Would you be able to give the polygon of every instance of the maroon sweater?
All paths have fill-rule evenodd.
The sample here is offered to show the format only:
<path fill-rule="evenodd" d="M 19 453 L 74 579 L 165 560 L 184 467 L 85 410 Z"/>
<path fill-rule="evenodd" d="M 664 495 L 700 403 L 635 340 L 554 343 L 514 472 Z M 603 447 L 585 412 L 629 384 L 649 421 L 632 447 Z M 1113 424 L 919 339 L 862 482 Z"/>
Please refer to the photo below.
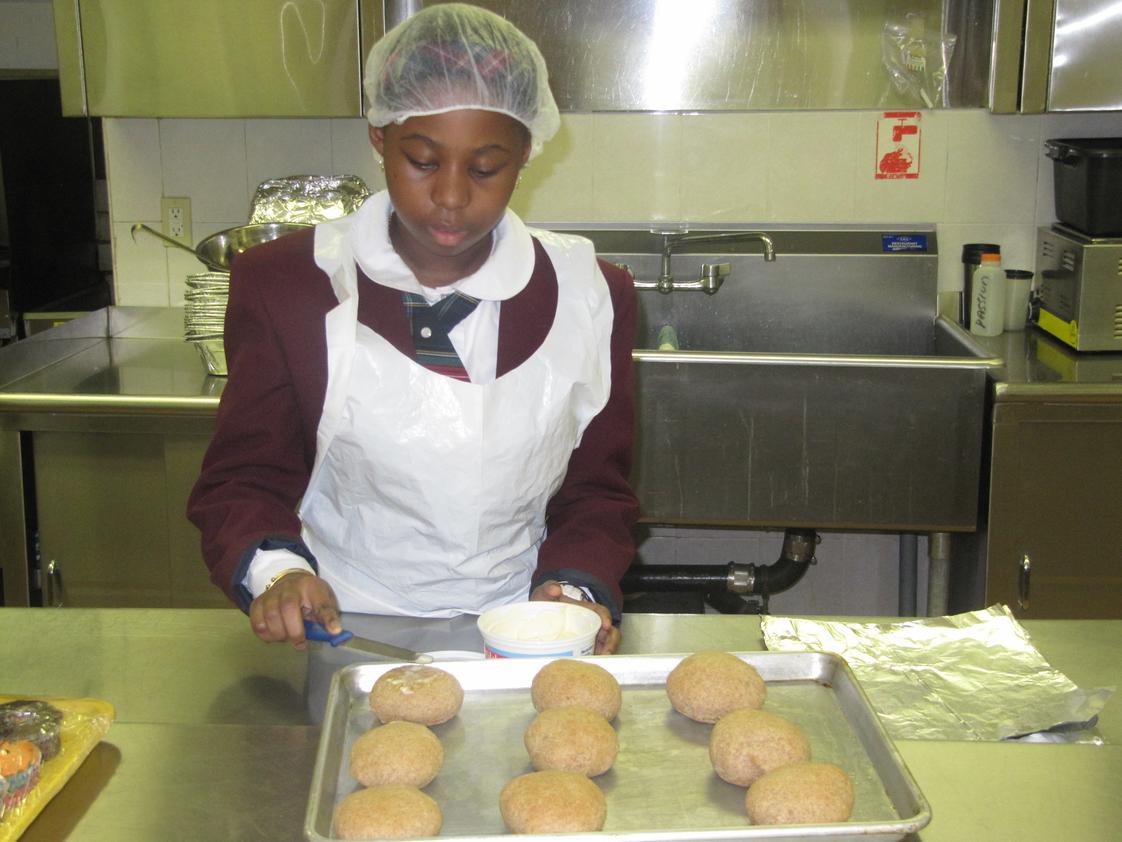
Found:
<path fill-rule="evenodd" d="M 301 540 L 296 507 L 307 486 L 316 454 L 316 434 L 326 390 L 327 370 L 324 315 L 338 304 L 327 276 L 313 263 L 313 230 L 309 229 L 251 249 L 236 260 L 231 280 L 224 336 L 229 373 L 218 411 L 216 431 L 188 503 L 187 515 L 202 533 L 202 551 L 213 581 L 245 610 L 251 596 L 240 583 L 257 548 L 288 548 L 317 563 Z M 571 457 L 563 483 L 546 508 L 547 536 L 540 549 L 532 587 L 551 577 L 587 586 L 618 615 L 622 600 L 618 582 L 635 554 L 631 530 L 639 510 L 629 483 L 634 422 L 632 349 L 637 325 L 634 287 L 626 273 L 601 260 L 601 268 L 608 282 L 615 315 L 611 342 L 612 384 L 608 403 L 590 423 Z M 536 265 L 525 290 L 500 305 L 497 376 L 516 368 L 541 345 L 552 324 L 557 304 L 557 278 L 547 254 L 535 239 Z M 413 349 L 400 292 L 370 281 L 359 272 L 359 320 L 410 357 Z"/>

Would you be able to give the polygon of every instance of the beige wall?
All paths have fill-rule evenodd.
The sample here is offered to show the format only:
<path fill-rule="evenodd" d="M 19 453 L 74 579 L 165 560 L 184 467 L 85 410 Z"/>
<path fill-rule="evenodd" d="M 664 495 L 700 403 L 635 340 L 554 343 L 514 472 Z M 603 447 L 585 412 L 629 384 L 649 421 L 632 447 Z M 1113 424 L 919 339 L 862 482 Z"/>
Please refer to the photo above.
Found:
<path fill-rule="evenodd" d="M 531 165 L 514 201 L 515 210 L 531 221 L 709 222 L 787 224 L 924 222 L 937 224 L 941 248 L 940 289 L 956 290 L 961 284 L 960 245 L 968 241 L 1001 242 L 1008 266 L 1032 267 L 1035 226 L 1053 221 L 1052 164 L 1041 152 L 1044 138 L 1122 135 L 1122 114 L 994 116 L 978 109 L 923 113 L 920 177 L 913 181 L 879 181 L 874 178 L 876 112 L 751 113 L 712 115 L 566 115 L 561 133 Z M 132 243 L 128 227 L 135 220 L 158 224 L 160 194 L 192 197 L 196 238 L 246 220 L 253 188 L 265 178 L 301 173 L 355 173 L 373 188 L 382 186 L 361 120 L 255 120 L 241 121 L 105 120 L 119 303 L 172 305 L 181 302 L 185 275 L 203 268 L 191 256 L 146 237 Z M 772 600 L 774 613 L 888 615 L 897 613 L 898 536 L 885 534 L 827 534 L 817 551 L 818 562 L 796 588 Z M 778 556 L 781 532 L 655 529 L 639 550 L 645 563 L 771 563 Z M 919 603 L 921 614 L 926 600 L 926 540 L 919 540 Z"/>
<path fill-rule="evenodd" d="M 696 115 L 565 115 L 561 132 L 530 166 L 512 204 L 530 222 L 564 222 L 813 224 L 937 223 L 941 250 L 940 289 L 956 290 L 960 283 L 959 252 L 964 241 L 1001 242 L 1007 267 L 1032 268 L 1035 226 L 1052 221 L 1052 162 L 1042 154 L 1042 140 L 1051 137 L 1122 135 L 1122 113 L 1063 115 L 995 116 L 979 109 L 923 112 L 919 179 L 890 181 L 875 179 L 877 111 L 767 112 Z M 196 120 L 110 119 L 104 120 L 118 304 L 129 305 L 181 304 L 184 277 L 203 268 L 194 258 L 141 233 L 133 243 L 129 230 L 134 221 L 159 226 L 161 195 L 191 197 L 194 239 L 246 221 L 254 188 L 265 179 L 292 174 L 357 174 L 376 190 L 382 185 L 362 120 Z"/>

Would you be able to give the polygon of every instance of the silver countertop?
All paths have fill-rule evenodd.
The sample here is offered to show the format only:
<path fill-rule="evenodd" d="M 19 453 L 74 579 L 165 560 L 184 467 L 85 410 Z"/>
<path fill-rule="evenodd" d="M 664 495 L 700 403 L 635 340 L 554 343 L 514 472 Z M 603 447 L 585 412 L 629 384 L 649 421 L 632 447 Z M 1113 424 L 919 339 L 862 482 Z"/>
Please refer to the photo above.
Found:
<path fill-rule="evenodd" d="M 994 385 L 994 396 L 997 401 L 1056 400 L 1104 401 L 1113 402 L 1122 401 L 1122 353 L 1078 353 L 1055 338 L 1031 326 L 1026 331 L 1005 332 L 995 337 L 974 337 L 992 353 L 1005 359 L 1005 366 Z"/>
<path fill-rule="evenodd" d="M 3 692 L 47 696 L 86 696 L 107 699 L 117 707 L 117 721 L 87 761 L 21 838 L 27 842 L 70 840 L 299 840 L 319 732 L 306 708 L 305 680 L 317 674 L 316 659 L 285 646 L 260 644 L 252 635 L 244 616 L 232 609 L 31 609 L 0 608 L 0 636 L 7 651 L 35 654 L 16 662 L 6 658 Z M 897 746 L 932 806 L 934 819 L 919 837 L 925 842 L 944 840 L 1108 839 L 1122 820 L 1122 709 L 1115 699 L 1102 713 L 1099 730 L 1107 745 L 901 742 Z M 757 616 L 627 614 L 621 654 L 694 651 L 698 649 L 754 650 L 763 648 Z M 1044 656 L 1080 686 L 1122 685 L 1122 621 L 1031 621 L 1024 623 Z M 476 640 L 469 622 L 358 617 L 349 623 L 362 633 L 423 648 L 465 648 Z"/>
<path fill-rule="evenodd" d="M 209 375 L 195 347 L 183 340 L 183 308 L 108 307 L 0 350 L 0 423 L 6 415 L 37 413 L 129 413 L 213 417 L 226 379 Z M 1079 354 L 1042 332 L 1030 327 L 1027 331 L 1006 332 L 996 337 L 975 337 L 980 344 L 1007 362 L 994 385 L 995 400 L 1047 400 L 1064 399 L 1113 402 L 1122 400 L 1122 354 Z"/>
<path fill-rule="evenodd" d="M 209 376 L 197 349 L 183 339 L 183 308 L 108 307 L 11 345 L 0 350 L 0 414 L 41 411 L 56 413 L 154 413 L 213 417 L 226 379 Z"/>

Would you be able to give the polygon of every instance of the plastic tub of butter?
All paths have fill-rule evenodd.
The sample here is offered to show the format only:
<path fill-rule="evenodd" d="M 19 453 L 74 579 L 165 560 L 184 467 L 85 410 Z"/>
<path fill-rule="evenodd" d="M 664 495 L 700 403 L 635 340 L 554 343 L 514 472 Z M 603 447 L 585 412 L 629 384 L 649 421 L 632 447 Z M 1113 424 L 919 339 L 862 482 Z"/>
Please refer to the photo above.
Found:
<path fill-rule="evenodd" d="M 552 657 L 592 655 L 601 619 L 596 612 L 580 606 L 562 602 L 534 601 L 505 605 L 490 610 L 479 616 L 478 625 L 484 641 L 484 654 L 489 658 Z"/>

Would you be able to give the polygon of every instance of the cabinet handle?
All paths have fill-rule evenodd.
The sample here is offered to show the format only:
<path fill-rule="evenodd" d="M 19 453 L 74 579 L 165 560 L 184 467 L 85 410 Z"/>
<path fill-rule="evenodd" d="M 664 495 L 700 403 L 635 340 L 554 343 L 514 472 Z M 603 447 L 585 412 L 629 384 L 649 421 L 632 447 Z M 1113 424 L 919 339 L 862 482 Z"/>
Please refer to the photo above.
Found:
<path fill-rule="evenodd" d="M 1031 558 L 1026 554 L 1022 556 L 1018 566 L 1018 605 L 1020 609 L 1025 610 L 1029 609 L 1029 602 L 1031 582 Z"/>
<path fill-rule="evenodd" d="M 63 607 L 63 582 L 61 568 L 57 561 L 52 559 L 48 563 L 46 569 L 44 596 L 44 604 L 48 607 Z"/>

